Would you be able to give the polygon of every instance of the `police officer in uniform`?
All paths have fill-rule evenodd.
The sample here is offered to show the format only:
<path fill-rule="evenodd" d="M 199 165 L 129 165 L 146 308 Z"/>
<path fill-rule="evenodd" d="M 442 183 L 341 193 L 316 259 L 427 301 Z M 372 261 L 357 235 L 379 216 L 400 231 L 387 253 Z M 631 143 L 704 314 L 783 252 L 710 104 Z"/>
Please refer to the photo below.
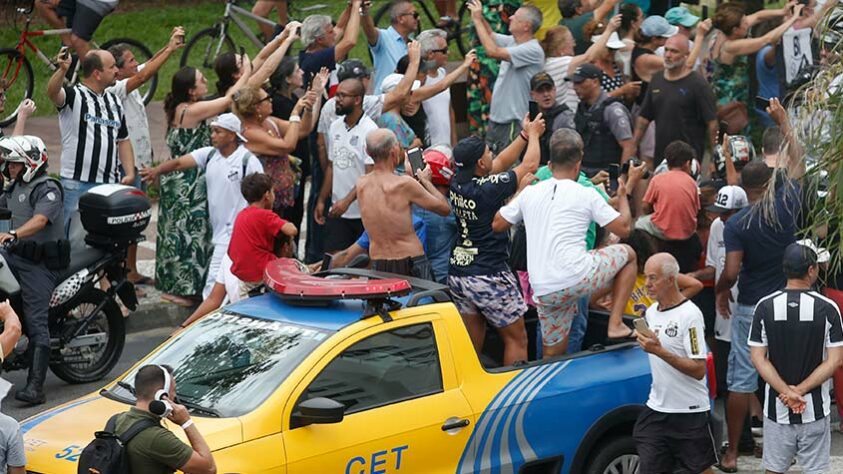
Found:
<path fill-rule="evenodd" d="M 611 165 L 621 165 L 635 155 L 635 150 L 630 113 L 620 99 L 610 97 L 602 88 L 600 82 L 602 71 L 595 65 L 587 63 L 578 67 L 571 76 L 565 78 L 573 83 L 575 91 L 580 100 L 574 119 L 577 132 L 581 135 L 584 143 L 584 152 L 581 169 L 591 178 L 601 170 L 608 170 Z"/>
<path fill-rule="evenodd" d="M 21 287 L 25 328 L 29 341 L 27 354 L 30 359 L 30 367 L 26 386 L 16 392 L 15 399 L 34 404 L 43 404 L 46 400 L 43 388 L 51 352 L 48 324 L 49 303 L 56 284 L 57 270 L 66 267 L 69 262 L 69 248 L 64 229 L 62 190 L 58 182 L 47 175 L 47 150 L 41 139 L 33 136 L 15 136 L 0 139 L 0 169 L 9 182 L 0 199 L 0 207 L 8 208 L 12 214 L 10 232 L 0 232 L 0 252 L 17 278 Z"/>
<path fill-rule="evenodd" d="M 540 139 L 541 154 L 540 165 L 548 164 L 550 157 L 549 144 L 552 133 L 561 128 L 575 129 L 574 120 L 574 112 L 565 104 L 556 104 L 556 86 L 551 76 L 546 72 L 542 71 L 534 75 L 530 80 L 531 94 L 531 101 L 535 103 L 547 125 L 544 133 Z M 531 107 L 531 115 L 533 111 Z"/>

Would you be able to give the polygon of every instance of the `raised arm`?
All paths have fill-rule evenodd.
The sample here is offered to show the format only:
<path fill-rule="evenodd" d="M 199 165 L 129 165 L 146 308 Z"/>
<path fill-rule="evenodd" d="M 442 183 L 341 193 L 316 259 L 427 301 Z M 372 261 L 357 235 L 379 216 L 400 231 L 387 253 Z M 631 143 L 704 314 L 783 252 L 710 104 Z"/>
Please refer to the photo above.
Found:
<path fill-rule="evenodd" d="M 248 80 L 248 84 L 254 86 L 259 86 L 266 82 L 277 68 L 291 46 L 298 38 L 294 31 L 300 26 L 299 22 L 291 21 L 285 28 L 286 37 L 282 42 L 263 63 L 259 65 L 256 61 L 252 67 L 256 69 Z M 283 34 L 278 36 L 284 36 L 284 32 Z"/>
<path fill-rule="evenodd" d="M 156 53 L 150 60 L 144 63 L 144 67 L 128 80 L 126 84 L 126 92 L 128 93 L 138 88 L 152 78 L 175 51 L 184 47 L 184 29 L 180 26 L 176 26 L 173 30 L 167 45 Z"/>
<path fill-rule="evenodd" d="M 380 32 L 376 27 L 370 14 L 370 5 L 363 5 L 363 14 L 361 20 L 361 25 L 369 46 L 374 47 L 378 43 Z"/>
<path fill-rule="evenodd" d="M 482 15 L 482 5 L 480 0 L 468 0 L 467 7 L 471 13 L 471 18 L 475 27 L 476 32 L 481 44 L 484 48 L 487 56 L 494 59 L 508 61 L 510 57 L 508 50 L 498 46 L 493 33 L 488 23 Z"/>
<path fill-rule="evenodd" d="M 268 120 L 272 120 L 278 127 L 284 130 L 284 137 L 275 137 L 263 130 L 254 129 L 250 129 L 245 132 L 245 136 L 248 141 L 245 146 L 253 153 L 259 155 L 278 155 L 291 152 L 296 148 L 299 138 L 299 132 L 302 120 L 300 115 L 305 106 L 305 99 L 303 98 L 297 102 L 292 111 L 290 122 L 283 121 L 274 117 L 268 117 Z M 297 116 L 300 118 L 292 119 Z"/>
<path fill-rule="evenodd" d="M 799 4 L 794 7 L 794 14 L 779 26 L 762 36 L 757 38 L 750 38 L 727 41 L 721 48 L 722 52 L 736 56 L 753 54 L 768 44 L 773 44 L 779 41 L 784 33 L 789 29 L 798 18 L 803 8 L 803 4 Z"/>
<path fill-rule="evenodd" d="M 522 133 L 515 138 L 504 150 L 500 151 L 494 159 L 492 167 L 491 174 L 496 174 L 510 169 L 520 156 L 528 143 L 529 136 L 525 132 L 530 122 L 528 114 L 522 122 Z M 540 113 L 537 120 L 541 115 Z"/>
<path fill-rule="evenodd" d="M 295 21 L 290 21 L 285 27 L 283 31 L 271 40 L 261 49 L 256 57 L 252 61 L 252 67 L 254 71 L 258 71 L 270 57 L 284 42 L 288 38 L 291 31 L 290 25 L 300 26 L 300 23 Z"/>
<path fill-rule="evenodd" d="M 750 27 L 761 22 L 771 19 L 787 16 L 788 12 L 798 4 L 796 0 L 791 0 L 783 7 L 779 9 L 762 9 L 750 15 L 746 15 L 746 19 Z M 835 3 L 833 0 L 831 3 Z"/>
<path fill-rule="evenodd" d="M 800 179 L 805 173 L 805 162 L 803 158 L 803 149 L 791 126 L 787 113 L 777 98 L 771 98 L 769 104 L 770 104 L 766 111 L 779 127 L 785 139 L 787 163 L 786 167 L 790 178 L 795 179 Z"/>
<path fill-rule="evenodd" d="M 384 94 L 384 98 L 382 110 L 385 112 L 402 105 L 410 96 L 412 85 L 417 78 L 420 59 L 420 43 L 413 41 L 408 44 L 408 66 L 402 79 L 393 90 L 386 94 Z"/>
<path fill-rule="evenodd" d="M 605 226 L 606 230 L 622 238 L 628 237 L 632 230 L 632 220 L 628 197 L 628 191 L 626 186 L 626 182 L 623 177 L 618 177 L 618 188 L 615 195 L 615 205 L 620 215 Z"/>
<path fill-rule="evenodd" d="M 65 105 L 66 95 L 63 86 L 64 80 L 71 63 L 70 55 L 65 60 L 58 56 L 54 59 L 58 67 L 51 76 L 47 86 L 46 94 L 56 107 L 62 107 Z"/>
<path fill-rule="evenodd" d="M 594 61 L 600 57 L 605 52 L 607 43 L 612 33 L 616 31 L 620 26 L 622 15 L 615 15 L 610 21 L 605 29 L 596 42 L 592 43 L 590 47 L 583 54 L 573 57 L 568 67 L 567 75 L 573 74 L 577 67 L 585 63 Z"/>
<path fill-rule="evenodd" d="M 694 47 L 691 51 L 685 63 L 686 67 L 693 69 L 704 48 L 707 34 L 712 29 L 712 22 L 710 18 L 700 22 L 697 26 L 694 43 Z"/>
<path fill-rule="evenodd" d="M 184 114 L 183 123 L 190 124 L 195 124 L 207 119 L 221 114 L 226 112 L 230 109 L 232 102 L 232 96 L 245 85 L 246 85 L 251 75 L 251 64 L 247 56 L 244 56 L 241 68 L 242 71 L 241 76 L 233 86 L 227 91 L 225 96 L 213 100 L 203 101 L 199 101 L 189 104 Z"/>
<path fill-rule="evenodd" d="M 466 54 L 464 61 L 459 66 L 449 73 L 440 81 L 434 84 L 423 86 L 412 93 L 412 99 L 419 102 L 423 101 L 440 93 L 447 89 L 461 77 L 468 70 L 470 66 L 476 59 L 476 52 L 473 49 Z"/>
<path fill-rule="evenodd" d="M 350 6 L 350 10 L 348 14 L 347 26 L 345 28 L 341 39 L 335 46 L 335 61 L 339 62 L 345 59 L 348 54 L 355 46 L 359 35 L 361 20 L 360 14 L 361 0 L 353 0 Z"/>
<path fill-rule="evenodd" d="M 598 22 L 602 22 L 607 15 L 614 10 L 615 6 L 619 3 L 619 0 L 604 0 L 601 4 L 594 9 L 594 20 Z"/>
<path fill-rule="evenodd" d="M 519 184 L 523 178 L 529 174 L 535 173 L 539 165 L 541 153 L 541 149 L 540 140 L 545 131 L 545 122 L 540 112 L 536 118 L 525 126 L 525 130 L 528 138 L 528 144 L 522 162 L 514 168 Z"/>
<path fill-rule="evenodd" d="M 409 201 L 418 206 L 425 209 L 436 213 L 442 216 L 447 216 L 450 212 L 450 205 L 446 197 L 437 190 L 430 180 L 432 175 L 429 164 L 423 169 L 419 170 L 415 173 L 418 180 L 408 177 L 402 182 L 405 188 Z"/>

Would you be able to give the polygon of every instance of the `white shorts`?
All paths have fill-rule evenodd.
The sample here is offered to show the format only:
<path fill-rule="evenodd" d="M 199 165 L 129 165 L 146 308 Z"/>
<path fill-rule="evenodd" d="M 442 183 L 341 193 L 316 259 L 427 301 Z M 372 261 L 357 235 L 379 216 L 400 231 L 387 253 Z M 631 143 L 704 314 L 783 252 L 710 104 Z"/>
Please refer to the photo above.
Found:
<path fill-rule="evenodd" d="M 226 296 L 221 306 L 229 303 L 233 303 L 241 300 L 241 286 L 242 282 L 231 272 L 232 262 L 226 251 L 226 253 L 224 253 L 214 282 L 224 285 L 226 289 Z"/>

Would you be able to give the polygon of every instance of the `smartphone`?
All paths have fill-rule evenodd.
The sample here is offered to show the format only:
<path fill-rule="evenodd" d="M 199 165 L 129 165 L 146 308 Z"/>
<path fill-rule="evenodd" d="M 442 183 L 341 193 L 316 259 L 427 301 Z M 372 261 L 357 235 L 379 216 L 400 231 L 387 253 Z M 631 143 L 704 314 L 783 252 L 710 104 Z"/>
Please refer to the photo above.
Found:
<path fill-rule="evenodd" d="M 704 20 L 709 18 L 709 8 L 707 5 L 703 5 L 702 8 L 702 15 L 701 19 Z"/>
<path fill-rule="evenodd" d="M 651 338 L 655 338 L 655 333 L 650 329 L 646 320 L 644 317 L 639 317 L 634 320 L 634 325 L 637 332 Z"/>
<path fill-rule="evenodd" d="M 417 147 L 415 147 L 408 150 L 407 155 L 411 166 L 412 176 L 416 176 L 416 172 L 424 168 L 424 162 L 421 149 Z"/>
<path fill-rule="evenodd" d="M 756 108 L 762 110 L 766 110 L 769 106 L 771 101 L 760 96 L 756 96 L 755 99 L 755 106 Z"/>
<path fill-rule="evenodd" d="M 62 46 L 59 53 L 59 58 L 62 60 L 66 60 L 70 58 L 70 47 L 68 46 Z"/>
<path fill-rule="evenodd" d="M 332 262 L 333 257 L 332 254 L 326 253 L 325 253 L 320 267 L 320 271 L 324 271 L 329 270 Z"/>
<path fill-rule="evenodd" d="M 610 182 L 616 182 L 620 174 L 620 165 L 616 164 L 609 164 L 608 167 L 607 172 L 608 170 Z"/>
<path fill-rule="evenodd" d="M 540 113 L 539 105 L 535 102 L 530 100 L 529 105 L 529 117 L 531 121 L 535 120 L 536 116 Z"/>

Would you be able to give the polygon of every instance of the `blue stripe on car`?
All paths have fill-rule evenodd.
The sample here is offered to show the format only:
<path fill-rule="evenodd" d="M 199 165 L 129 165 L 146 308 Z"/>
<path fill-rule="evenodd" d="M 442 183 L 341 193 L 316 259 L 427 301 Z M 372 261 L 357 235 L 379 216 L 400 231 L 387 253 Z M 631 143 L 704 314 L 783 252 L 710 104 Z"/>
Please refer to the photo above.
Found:
<path fill-rule="evenodd" d="M 50 419 L 51 418 L 68 410 L 89 402 L 97 399 L 101 397 L 93 397 L 85 399 L 79 400 L 63 406 L 47 411 L 28 419 L 21 423 L 21 433 L 25 434 L 30 430 L 34 428 L 41 423 Z"/>
<path fill-rule="evenodd" d="M 526 369 L 511 380 L 495 397 L 481 416 L 462 455 L 457 469 L 457 473 L 484 472 L 513 472 L 514 466 L 530 460 L 535 459 L 536 455 L 524 431 L 524 417 L 529 405 L 542 388 L 568 366 L 571 360 L 560 364 L 550 364 Z"/>

